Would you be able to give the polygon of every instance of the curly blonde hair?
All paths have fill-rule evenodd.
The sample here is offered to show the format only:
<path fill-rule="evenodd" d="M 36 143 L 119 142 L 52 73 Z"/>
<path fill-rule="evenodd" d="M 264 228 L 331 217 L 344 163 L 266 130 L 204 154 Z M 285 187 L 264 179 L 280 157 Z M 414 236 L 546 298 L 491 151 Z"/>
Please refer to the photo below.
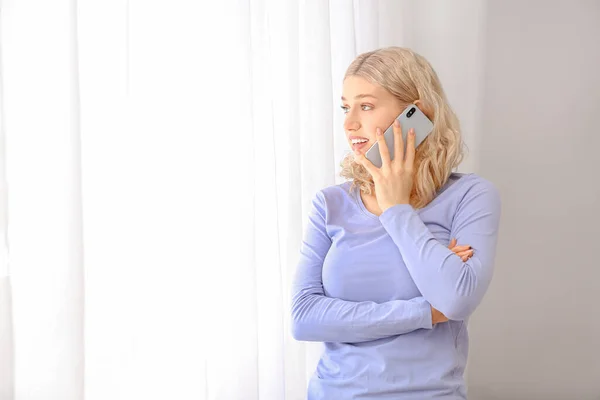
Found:
<path fill-rule="evenodd" d="M 414 183 L 410 203 L 414 208 L 421 208 L 427 205 L 435 196 L 437 192 L 447 181 L 454 168 L 458 166 L 463 159 L 465 152 L 458 119 L 449 105 L 441 84 L 436 73 L 427 60 L 410 49 L 392 46 L 360 54 L 349 66 L 344 77 L 355 76 L 361 77 L 388 90 L 403 104 L 408 105 L 420 100 L 423 110 L 432 118 L 433 130 L 417 149 L 415 157 L 415 168 Z M 350 152 L 342 161 L 340 176 L 352 181 L 351 190 L 358 186 L 364 193 L 371 195 L 374 189 L 372 177 L 364 167 L 356 162 L 354 153 Z"/>

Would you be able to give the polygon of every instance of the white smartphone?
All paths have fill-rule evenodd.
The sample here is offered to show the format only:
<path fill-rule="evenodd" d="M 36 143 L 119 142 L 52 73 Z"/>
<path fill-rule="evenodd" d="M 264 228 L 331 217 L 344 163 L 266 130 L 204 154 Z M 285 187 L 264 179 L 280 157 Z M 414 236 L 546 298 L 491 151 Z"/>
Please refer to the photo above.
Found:
<path fill-rule="evenodd" d="M 410 129 L 413 128 L 415 132 L 415 148 L 430 134 L 433 129 L 433 124 L 428 118 L 416 105 L 412 104 L 407 107 L 396 119 L 400 121 L 403 139 L 405 145 L 407 136 Z M 366 158 L 370 160 L 376 167 L 381 168 L 382 164 L 381 155 L 379 149 L 379 143 L 377 142 L 369 148 L 365 154 Z M 394 140 L 393 123 L 385 131 L 384 136 L 390 155 L 390 159 L 393 160 L 395 151 L 394 144 Z"/>

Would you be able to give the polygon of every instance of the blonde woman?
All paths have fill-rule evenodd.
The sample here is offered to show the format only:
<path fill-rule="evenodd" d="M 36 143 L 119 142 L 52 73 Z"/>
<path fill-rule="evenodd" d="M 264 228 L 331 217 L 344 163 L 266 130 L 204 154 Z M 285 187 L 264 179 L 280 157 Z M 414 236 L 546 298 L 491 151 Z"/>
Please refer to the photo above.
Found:
<path fill-rule="evenodd" d="M 313 198 L 293 285 L 292 330 L 296 340 L 325 342 L 325 348 L 308 388 L 308 400 L 385 399 L 467 399 L 463 376 L 468 352 L 467 320 L 482 300 L 492 277 L 501 206 L 498 192 L 492 183 L 476 175 L 453 172 L 464 156 L 458 121 L 450 107 L 436 73 L 423 57 L 408 49 L 389 47 L 359 55 L 348 68 L 343 84 L 342 107 L 345 114 L 344 128 L 347 140 L 353 151 L 342 162 L 342 175 L 348 182 L 319 190 Z M 404 146 L 400 125 L 395 124 L 395 158 L 391 161 L 382 133 L 407 106 L 412 104 L 420 108 L 434 123 L 433 132 L 415 149 L 414 136 L 409 132 Z M 383 164 L 379 169 L 364 157 L 364 152 L 378 141 Z"/>

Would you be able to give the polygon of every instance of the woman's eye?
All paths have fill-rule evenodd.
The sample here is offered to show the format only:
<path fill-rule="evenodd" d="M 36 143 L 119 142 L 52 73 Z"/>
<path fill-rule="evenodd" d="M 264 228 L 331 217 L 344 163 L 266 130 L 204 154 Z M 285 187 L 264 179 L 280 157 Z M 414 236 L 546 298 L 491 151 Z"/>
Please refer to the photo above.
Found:
<path fill-rule="evenodd" d="M 361 105 L 361 109 L 364 111 L 370 111 L 373 107 L 374 106 L 368 105 Z M 341 106 L 341 108 L 345 114 L 349 111 L 349 107 L 345 106 Z"/>

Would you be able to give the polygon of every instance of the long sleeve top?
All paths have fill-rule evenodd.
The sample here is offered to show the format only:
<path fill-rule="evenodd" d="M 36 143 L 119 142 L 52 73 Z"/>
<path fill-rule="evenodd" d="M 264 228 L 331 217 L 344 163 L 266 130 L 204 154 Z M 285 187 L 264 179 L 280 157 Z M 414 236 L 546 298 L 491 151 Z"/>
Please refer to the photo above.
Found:
<path fill-rule="evenodd" d="M 453 173 L 434 199 L 425 208 L 415 209 L 409 204 L 392 205 L 379 216 L 367 211 L 356 187 L 352 190 L 349 182 L 320 189 L 313 197 L 292 287 L 292 334 L 296 340 L 324 342 L 324 351 L 308 386 L 308 400 L 333 399 L 392 400 L 438 398 L 451 399 L 466 399 L 466 389 L 463 376 L 468 354 L 467 320 L 482 300 L 492 278 L 501 206 L 499 193 L 492 183 L 474 174 Z M 466 263 L 447 247 L 453 237 L 459 245 L 469 244 L 475 253 Z M 431 306 L 442 312 L 450 321 L 432 325 Z"/>

